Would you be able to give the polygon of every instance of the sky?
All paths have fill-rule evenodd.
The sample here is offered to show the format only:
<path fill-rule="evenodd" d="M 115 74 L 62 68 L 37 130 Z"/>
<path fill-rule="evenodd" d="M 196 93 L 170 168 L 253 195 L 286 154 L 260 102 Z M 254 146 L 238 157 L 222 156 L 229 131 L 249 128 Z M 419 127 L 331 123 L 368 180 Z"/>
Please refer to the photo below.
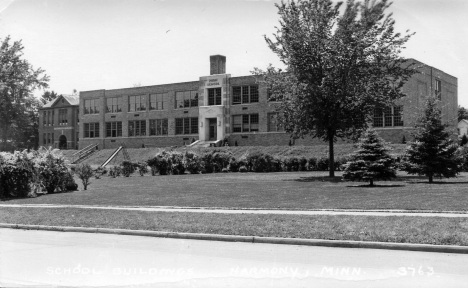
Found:
<path fill-rule="evenodd" d="M 280 1 L 213 0 L 0 0 L 0 39 L 10 35 L 13 40 L 22 40 L 24 47 L 24 56 L 35 68 L 42 67 L 50 77 L 49 89 L 62 94 L 71 94 L 74 88 L 80 91 L 123 88 L 138 85 L 145 86 L 198 80 L 200 76 L 209 75 L 209 56 L 219 54 L 227 56 L 226 72 L 234 76 L 250 75 L 255 66 L 264 70 L 269 64 L 282 68 L 279 58 L 267 47 L 264 36 L 272 37 L 279 20 L 275 4 Z M 390 9 L 396 22 L 396 31 L 404 33 L 408 29 L 416 34 L 410 39 L 402 53 L 403 57 L 414 58 L 458 78 L 458 104 L 468 108 L 468 24 L 468 0 L 394 0 Z"/>

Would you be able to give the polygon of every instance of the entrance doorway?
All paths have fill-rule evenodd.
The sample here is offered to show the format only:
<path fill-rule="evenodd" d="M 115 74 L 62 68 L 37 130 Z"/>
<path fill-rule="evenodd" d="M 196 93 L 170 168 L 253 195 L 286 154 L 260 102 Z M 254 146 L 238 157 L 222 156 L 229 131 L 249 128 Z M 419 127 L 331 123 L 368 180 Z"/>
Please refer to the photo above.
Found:
<path fill-rule="evenodd" d="M 209 141 L 213 141 L 217 140 L 217 124 L 216 126 L 217 119 L 215 118 L 209 118 Z"/>
<path fill-rule="evenodd" d="M 61 135 L 59 138 L 59 149 L 64 150 L 68 149 L 67 148 L 67 139 L 65 135 Z"/>

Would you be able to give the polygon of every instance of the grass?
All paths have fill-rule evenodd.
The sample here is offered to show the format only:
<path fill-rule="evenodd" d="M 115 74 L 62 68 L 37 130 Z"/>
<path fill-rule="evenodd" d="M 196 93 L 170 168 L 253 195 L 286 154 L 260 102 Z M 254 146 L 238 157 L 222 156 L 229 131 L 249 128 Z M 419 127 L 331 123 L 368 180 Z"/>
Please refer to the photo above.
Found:
<path fill-rule="evenodd" d="M 468 173 L 462 173 L 459 178 L 447 179 L 431 185 L 425 178 L 402 175 L 393 182 L 375 182 L 379 186 L 371 188 L 360 182 L 342 182 L 340 177 L 326 178 L 327 172 L 281 172 L 279 173 L 228 173 L 189 175 L 149 176 L 140 177 L 135 174 L 128 178 L 112 178 L 105 176 L 101 179 L 93 179 L 87 191 L 83 191 L 81 183 L 77 181 L 80 191 L 44 195 L 36 198 L 8 199 L 1 202 L 3 204 L 39 204 L 98 205 L 147 206 L 226 207 L 231 208 L 270 208 L 293 209 L 403 209 L 449 211 L 467 211 L 468 193 L 466 186 Z"/>
<path fill-rule="evenodd" d="M 411 217 L 391 216 L 386 217 L 364 216 L 323 216 L 272 215 L 232 214 L 222 214 L 200 213 L 124 211 L 91 209 L 63 208 L 14 208 L 10 207 L 0 209 L 0 222 L 18 224 L 110 228 L 161 231 L 233 235 L 320 239 L 373 241 L 382 242 L 412 243 L 446 245 L 468 245 L 468 218 Z"/>
<path fill-rule="evenodd" d="M 181 147 L 174 149 L 182 152 L 188 150 L 194 151 L 200 153 L 208 151 L 218 150 L 230 152 L 236 157 L 240 157 L 247 152 L 251 152 L 249 153 L 260 151 L 276 156 L 303 156 L 307 158 L 312 157 L 317 157 L 328 156 L 328 145 L 316 145 L 314 146 L 245 146 L 231 147 L 209 148 L 187 148 Z M 172 149 L 170 148 L 127 148 L 128 153 L 132 161 L 145 161 L 164 149 Z M 115 150 L 116 149 L 104 149 L 98 151 L 91 157 L 82 162 L 92 165 L 102 165 Z M 336 158 L 348 155 L 355 150 L 354 144 L 340 144 L 335 146 L 335 156 Z M 393 149 L 392 153 L 397 154 L 402 154 L 406 146 L 403 144 L 392 144 L 390 145 Z M 119 165 L 124 159 L 123 154 L 119 153 L 108 165 Z M 72 152 L 65 150 L 62 152 L 66 158 L 71 159 L 71 155 L 77 151 L 71 149 Z"/>

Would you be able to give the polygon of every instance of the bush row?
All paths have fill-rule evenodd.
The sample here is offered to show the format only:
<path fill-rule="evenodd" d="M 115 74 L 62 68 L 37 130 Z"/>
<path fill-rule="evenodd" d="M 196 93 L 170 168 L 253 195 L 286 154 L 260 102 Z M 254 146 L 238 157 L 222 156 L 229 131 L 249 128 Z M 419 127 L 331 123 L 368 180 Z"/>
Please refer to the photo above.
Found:
<path fill-rule="evenodd" d="M 52 193 L 58 190 L 65 191 L 76 190 L 78 186 L 75 182 L 71 173 L 66 166 L 64 157 L 56 150 L 43 148 L 37 151 L 33 151 L 29 153 L 25 151 L 20 152 L 16 150 L 14 153 L 0 152 L 0 198 L 11 197 L 34 197 L 39 193 Z"/>

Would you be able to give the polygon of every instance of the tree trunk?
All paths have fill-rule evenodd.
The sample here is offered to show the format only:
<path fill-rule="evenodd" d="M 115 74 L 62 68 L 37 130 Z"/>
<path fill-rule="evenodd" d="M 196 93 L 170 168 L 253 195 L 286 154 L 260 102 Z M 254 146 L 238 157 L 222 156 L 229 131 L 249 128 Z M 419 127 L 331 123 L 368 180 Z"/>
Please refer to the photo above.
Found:
<path fill-rule="evenodd" d="M 374 186 L 373 179 L 370 179 L 370 185 L 368 186 L 373 187 Z"/>
<path fill-rule="evenodd" d="M 329 134 L 329 177 L 335 177 L 334 156 L 334 146 L 333 135 L 332 137 L 330 132 Z"/>
<path fill-rule="evenodd" d="M 433 183 L 433 175 L 429 175 L 429 183 Z"/>

